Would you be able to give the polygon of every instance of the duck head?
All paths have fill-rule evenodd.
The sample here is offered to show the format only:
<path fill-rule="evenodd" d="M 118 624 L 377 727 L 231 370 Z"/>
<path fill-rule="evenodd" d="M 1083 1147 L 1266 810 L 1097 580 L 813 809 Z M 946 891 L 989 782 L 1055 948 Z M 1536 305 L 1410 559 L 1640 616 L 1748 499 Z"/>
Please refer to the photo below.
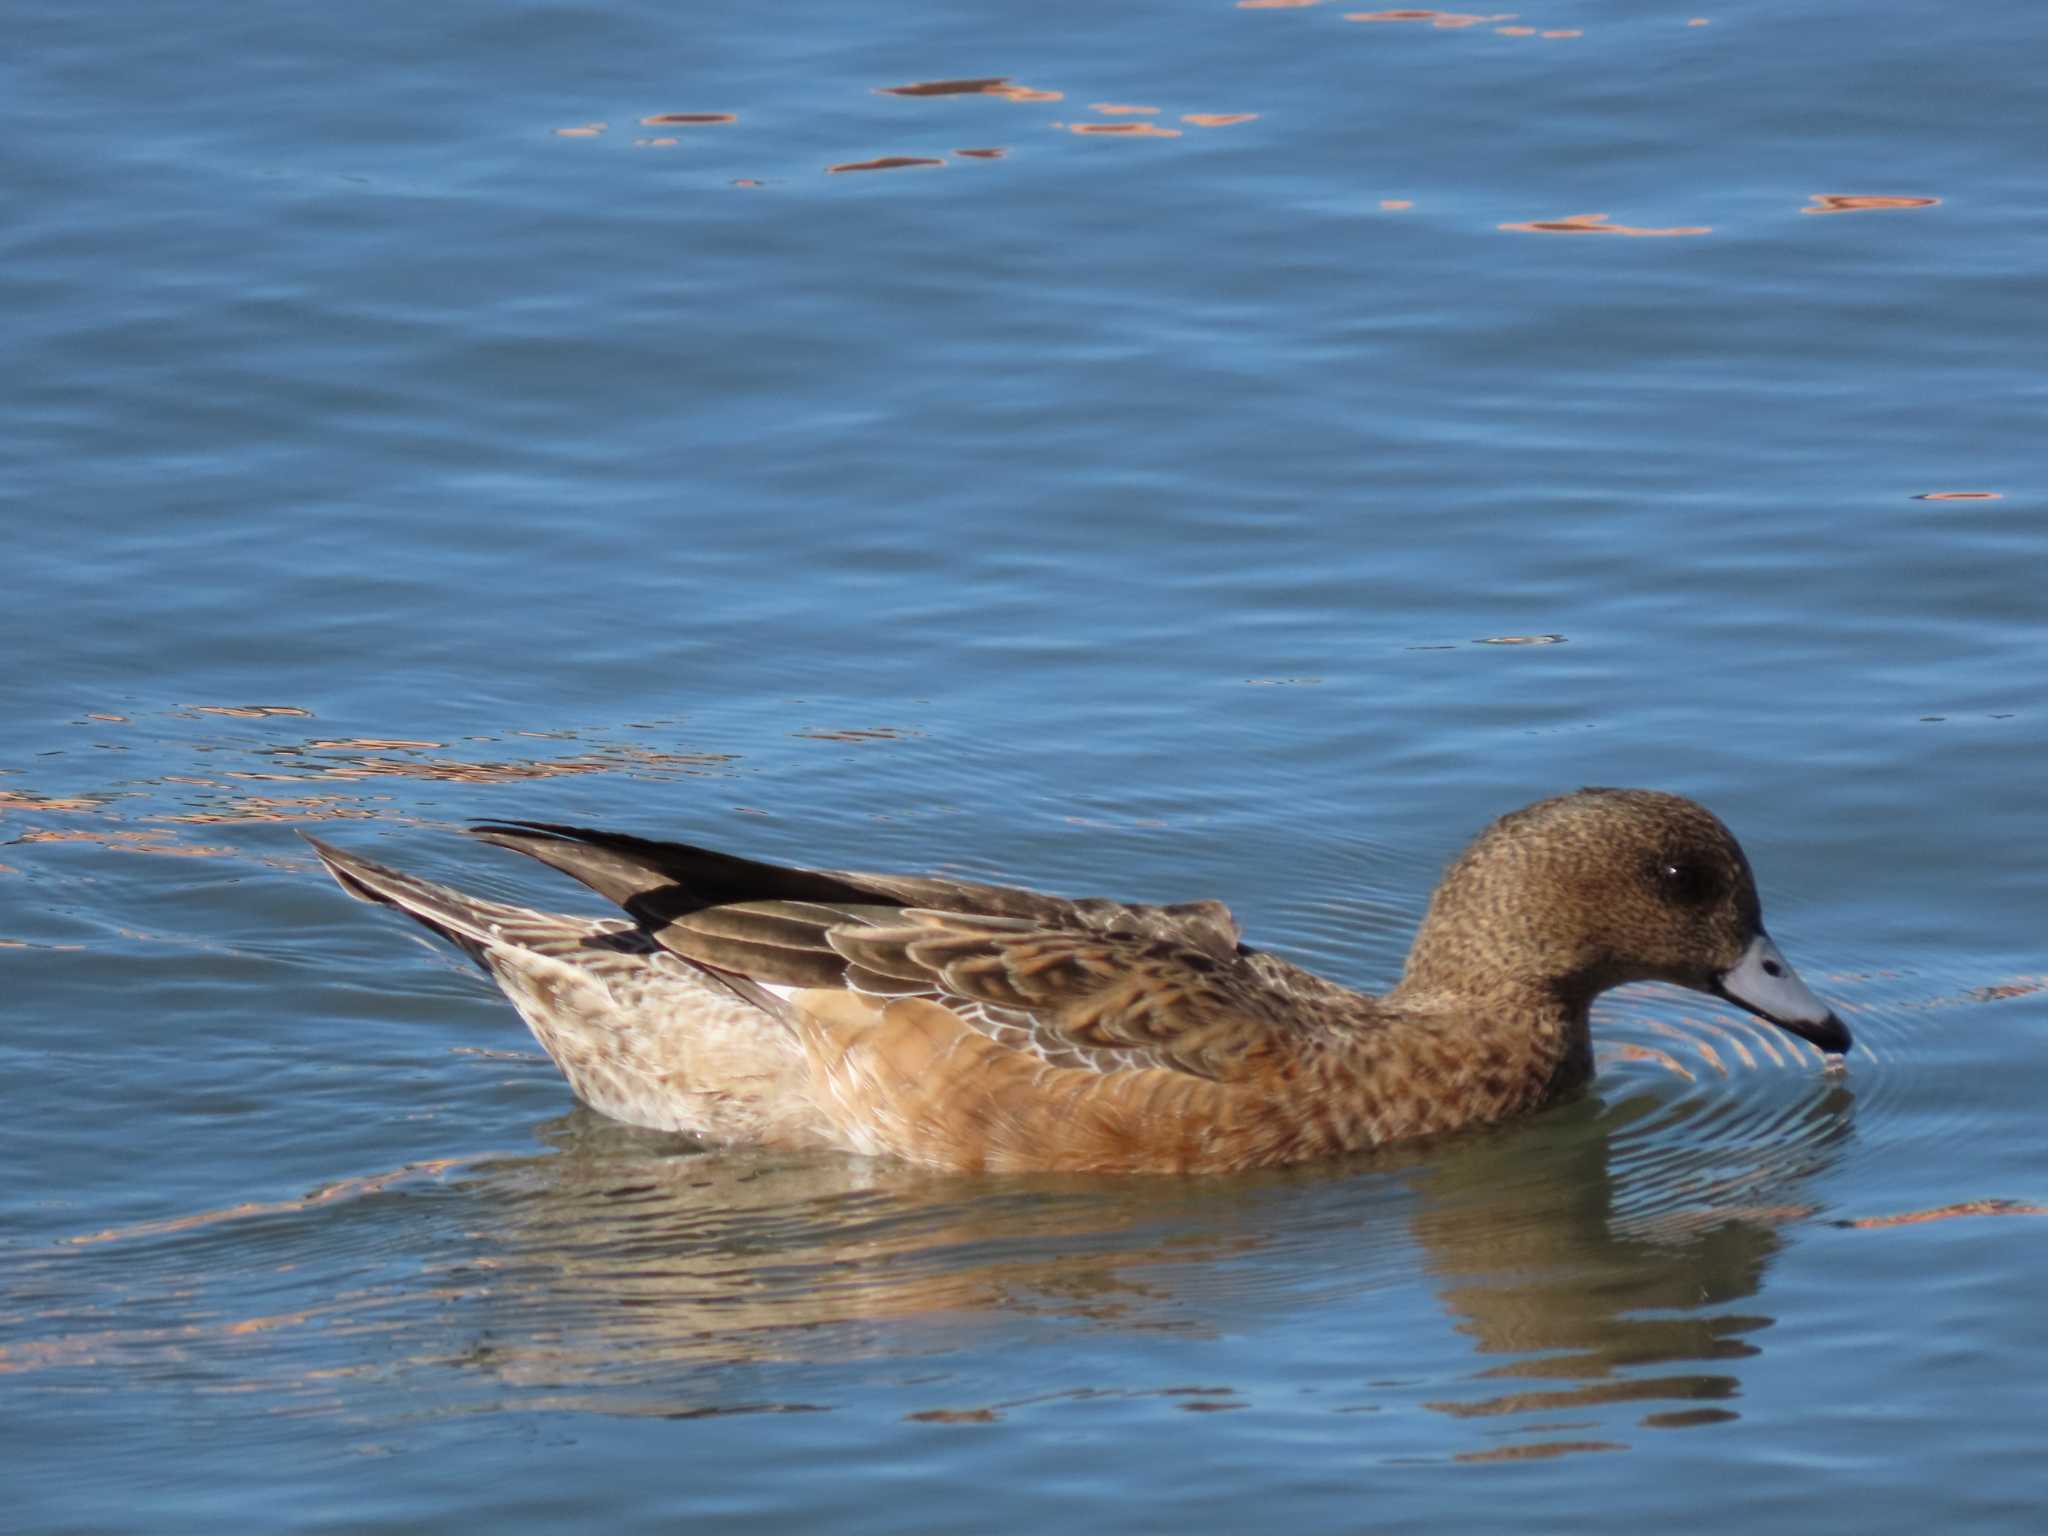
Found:
<path fill-rule="evenodd" d="M 1542 990 L 1581 1010 L 1607 988 L 1646 979 L 1674 983 L 1727 1000 L 1828 1052 L 1845 1053 L 1854 1042 L 1838 1016 L 1805 985 L 1766 931 L 1750 864 L 1734 835 L 1704 807 L 1681 796 L 1649 790 L 1590 788 L 1534 804 L 1494 821 L 1453 863 L 1437 889 L 1409 960 L 1403 988 L 1483 992 L 1490 986 Z"/>

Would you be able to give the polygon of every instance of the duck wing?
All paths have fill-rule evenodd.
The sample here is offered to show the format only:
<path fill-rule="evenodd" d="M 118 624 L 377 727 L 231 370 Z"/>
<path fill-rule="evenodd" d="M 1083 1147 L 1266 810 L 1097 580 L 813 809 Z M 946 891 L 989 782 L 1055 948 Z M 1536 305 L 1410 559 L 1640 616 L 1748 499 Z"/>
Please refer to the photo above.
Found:
<path fill-rule="evenodd" d="M 1274 1053 L 1298 1051 L 1324 1011 L 1314 1004 L 1333 987 L 1240 944 L 1238 924 L 1221 902 L 1150 906 L 1099 899 L 1072 900 L 1027 890 L 944 878 L 783 867 L 686 845 L 556 824 L 518 822 L 480 825 L 478 836 L 545 861 L 621 905 L 656 942 L 693 963 L 779 989 L 832 989 L 885 999 L 928 998 L 1001 1045 L 1037 1055 L 1049 1064 L 1106 1073 L 1157 1067 L 1226 1082 L 1251 1076 Z"/>

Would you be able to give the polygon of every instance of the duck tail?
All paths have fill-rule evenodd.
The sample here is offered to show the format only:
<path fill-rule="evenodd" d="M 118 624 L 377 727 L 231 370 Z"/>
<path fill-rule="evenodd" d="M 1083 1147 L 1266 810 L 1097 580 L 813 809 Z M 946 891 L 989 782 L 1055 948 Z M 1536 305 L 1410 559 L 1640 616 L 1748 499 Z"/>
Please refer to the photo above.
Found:
<path fill-rule="evenodd" d="M 467 953 L 482 968 L 490 970 L 484 952 L 502 942 L 502 926 L 510 919 L 533 916 L 525 910 L 481 899 L 381 864 L 301 833 L 343 890 L 355 899 L 394 907 Z"/>

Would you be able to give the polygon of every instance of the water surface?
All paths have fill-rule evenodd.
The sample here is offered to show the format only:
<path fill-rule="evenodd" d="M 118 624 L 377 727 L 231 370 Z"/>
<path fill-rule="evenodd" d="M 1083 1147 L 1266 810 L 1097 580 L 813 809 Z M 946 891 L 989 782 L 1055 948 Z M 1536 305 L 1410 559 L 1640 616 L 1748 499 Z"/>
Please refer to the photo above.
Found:
<path fill-rule="evenodd" d="M 1573 2 L 1511 16 L 1191 2 L 1033 8 L 652 6 L 65 7 L 29 0 L 12 14 L 1 461 L 13 574 L 0 616 L 0 1066 L 0 1436 L 21 1531 L 673 1527 L 855 1530 L 1198 1527 L 1627 1529 L 1681 1511 L 1760 1531 L 2016 1523 L 2042 1499 L 2048 960 L 2043 954 L 2042 205 L 2031 137 L 2044 22 L 2025 9 L 1759 5 L 1665 12 Z M 294 834 L 301 827 L 485 893 L 588 909 L 580 892 L 456 834 L 485 816 L 598 823 L 808 863 L 949 870 L 1085 894 L 1229 900 L 1254 940 L 1361 986 L 1390 981 L 1440 864 L 1494 814 L 1581 783 L 1653 784 L 1707 800 L 1747 843 L 1777 939 L 1859 1035 L 1846 1071 L 1709 1000 L 1648 987 L 1603 1002 L 1594 1091 L 1522 1124 L 1330 1168 L 1225 1180 L 964 1180 L 848 1160 L 702 1150 L 579 1111 L 507 1006 L 455 958 L 335 891 Z"/>

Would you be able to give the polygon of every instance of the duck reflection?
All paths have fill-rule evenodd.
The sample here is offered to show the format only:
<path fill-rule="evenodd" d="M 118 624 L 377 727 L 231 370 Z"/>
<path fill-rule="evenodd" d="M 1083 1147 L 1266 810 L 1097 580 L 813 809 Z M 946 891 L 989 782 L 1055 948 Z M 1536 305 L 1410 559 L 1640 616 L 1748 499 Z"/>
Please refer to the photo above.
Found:
<path fill-rule="evenodd" d="M 1429 1406 L 1460 1419 L 1563 1412 L 1616 1403 L 1667 1404 L 1642 1422 L 1667 1427 L 1736 1417 L 1722 1405 L 1740 1392 L 1735 1363 L 1761 1352 L 1753 1337 L 1774 1323 L 1760 1308 L 1730 1309 L 1757 1297 L 1789 1228 L 1814 1216 L 1801 1188 L 1834 1161 L 1851 1132 L 1854 1097 L 1845 1083 L 1826 1083 L 1768 1122 L 1715 1127 L 1704 1100 L 1682 1100 L 1676 1115 L 1637 1100 L 1604 1112 L 1583 1105 L 1521 1142 L 1496 1136 L 1444 1160 L 1415 1179 L 1421 1202 L 1412 1223 L 1424 1265 L 1439 1285 L 1439 1299 L 1486 1363 L 1471 1381 L 1472 1393 Z"/>
<path fill-rule="evenodd" d="M 1854 1098 L 1846 1083 L 1761 1073 L 1746 1098 L 1656 1081 L 1571 1105 L 1514 1127 L 1386 1152 L 1344 1166 L 1220 1180 L 1045 1178 L 990 1181 L 846 1159 L 701 1152 L 576 1111 L 542 1127 L 553 1156 L 501 1161 L 472 1170 L 484 1251 L 459 1267 L 488 1270 L 489 1349 L 468 1357 L 507 1387 L 580 1385 L 603 1410 L 617 1388 L 643 1412 L 652 1388 L 670 1412 L 706 1412 L 704 1366 L 920 1355 L 1038 1317 L 1203 1335 L 1246 1332 L 1282 1305 L 1347 1307 L 1358 1292 L 1420 1270 L 1480 1363 L 1468 1376 L 1446 1376 L 1429 1409 L 1472 1426 L 1482 1442 L 1594 1420 L 1611 1436 L 1614 1404 L 1652 1428 L 1730 1419 L 1744 1361 L 1773 1320 L 1756 1302 L 1787 1231 L 1814 1214 L 1803 1191 L 1852 1135 Z M 1466 1452 L 1478 1460 L 1616 1446 L 1573 1439 Z M 985 1421 L 1012 1404 L 957 1404 L 940 1416 Z M 1360 1359 L 1358 1381 L 1382 1386 L 1385 1361 Z"/>

